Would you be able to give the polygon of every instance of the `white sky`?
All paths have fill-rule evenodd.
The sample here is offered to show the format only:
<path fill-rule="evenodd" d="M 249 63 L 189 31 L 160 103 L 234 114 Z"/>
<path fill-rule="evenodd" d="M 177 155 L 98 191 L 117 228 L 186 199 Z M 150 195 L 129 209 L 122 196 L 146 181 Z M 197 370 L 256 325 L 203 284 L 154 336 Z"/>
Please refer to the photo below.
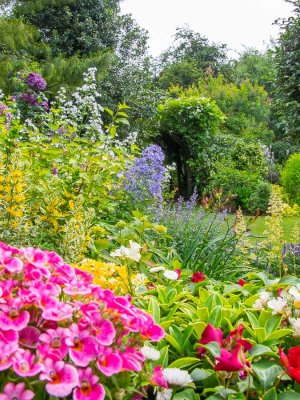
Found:
<path fill-rule="evenodd" d="M 239 51 L 243 50 L 243 46 L 256 48 L 260 50 L 265 49 L 270 41 L 270 37 L 276 38 L 279 31 L 278 27 L 272 24 L 276 18 L 287 17 L 291 15 L 292 6 L 282 0 L 123 0 L 121 4 L 122 13 L 131 13 L 140 26 L 148 31 L 150 51 L 152 55 L 157 56 L 172 43 L 176 27 L 181 27 L 187 24 L 190 28 L 206 37 L 212 42 L 227 44 L 229 49 Z"/>

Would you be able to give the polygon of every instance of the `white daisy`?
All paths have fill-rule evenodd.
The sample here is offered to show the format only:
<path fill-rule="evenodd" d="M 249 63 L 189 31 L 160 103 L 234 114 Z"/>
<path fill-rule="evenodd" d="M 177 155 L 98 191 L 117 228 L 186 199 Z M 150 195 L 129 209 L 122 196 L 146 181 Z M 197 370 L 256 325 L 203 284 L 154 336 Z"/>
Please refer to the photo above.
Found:
<path fill-rule="evenodd" d="M 163 274 L 164 277 L 170 280 L 177 280 L 179 276 L 178 272 L 171 270 L 165 270 Z"/>
<path fill-rule="evenodd" d="M 160 352 L 152 347 L 145 345 L 141 348 L 141 351 L 145 358 L 149 360 L 156 361 L 160 358 Z"/>
<path fill-rule="evenodd" d="M 165 380 L 171 385 L 183 386 L 187 386 L 189 384 L 193 381 L 190 375 L 187 371 L 179 369 L 180 368 L 167 368 L 162 370 Z"/>

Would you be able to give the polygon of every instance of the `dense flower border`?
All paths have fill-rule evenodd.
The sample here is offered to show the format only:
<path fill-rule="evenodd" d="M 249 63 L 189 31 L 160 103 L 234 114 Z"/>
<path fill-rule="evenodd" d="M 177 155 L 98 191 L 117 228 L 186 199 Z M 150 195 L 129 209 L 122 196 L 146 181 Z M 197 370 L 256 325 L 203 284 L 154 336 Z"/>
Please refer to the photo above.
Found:
<path fill-rule="evenodd" d="M 124 371 L 140 372 L 146 359 L 141 350 L 146 340 L 158 341 L 165 336 L 163 329 L 155 323 L 152 317 L 132 304 L 130 296 L 118 297 L 113 292 L 92 284 L 93 278 L 91 274 L 68 265 L 55 253 L 33 248 L 15 248 L 0 242 L 0 387 L 2 391 L 0 399 L 14 398 L 19 399 L 31 399 L 41 387 L 46 389 L 48 394 L 61 398 L 72 394 L 75 400 L 104 399 L 105 391 L 102 380 Z M 28 382 L 30 390 L 24 385 Z"/>

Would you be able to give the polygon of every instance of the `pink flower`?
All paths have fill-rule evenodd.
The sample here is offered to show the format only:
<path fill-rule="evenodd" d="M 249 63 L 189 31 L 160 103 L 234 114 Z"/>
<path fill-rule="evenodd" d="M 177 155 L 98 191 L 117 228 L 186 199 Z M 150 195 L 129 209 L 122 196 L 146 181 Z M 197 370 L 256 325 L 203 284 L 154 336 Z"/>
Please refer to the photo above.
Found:
<path fill-rule="evenodd" d="M 16 374 L 23 377 L 31 377 L 36 375 L 41 371 L 42 367 L 43 366 L 39 363 L 35 363 L 35 355 L 31 354 L 30 350 L 27 350 L 23 351 L 19 351 L 14 354 L 13 359 L 13 369 Z"/>
<path fill-rule="evenodd" d="M 154 385 L 156 385 L 163 388 L 168 388 L 168 384 L 163 374 L 163 370 L 161 366 L 159 365 L 154 368 L 152 378 L 151 376 L 150 382 Z"/>
<path fill-rule="evenodd" d="M 64 289 L 64 293 L 65 293 L 71 296 L 80 295 L 90 294 L 91 292 L 91 288 L 87 287 L 85 283 L 80 281 L 81 280 L 74 279 L 74 280 L 67 284 L 66 283 Z"/>
<path fill-rule="evenodd" d="M 99 314 L 94 318 L 96 319 L 92 322 L 93 330 L 93 331 L 95 338 L 100 345 L 110 346 L 113 342 L 114 338 L 115 340 L 116 332 L 114 326 L 111 321 L 103 319 L 102 319 L 100 315 Z"/>
<path fill-rule="evenodd" d="M 116 353 L 114 353 L 112 349 L 103 346 L 99 346 L 98 353 L 99 351 L 100 355 L 97 361 L 97 365 L 99 369 L 103 374 L 107 376 L 111 376 L 120 372 L 122 368 L 123 363 L 122 362 L 122 358 Z"/>
<path fill-rule="evenodd" d="M 11 299 L 5 304 L 0 304 L 0 328 L 4 331 L 12 330 L 19 331 L 26 327 L 30 319 L 30 315 L 28 311 L 21 311 L 22 305 L 23 307 L 23 302 L 19 299 Z"/>
<path fill-rule="evenodd" d="M 2 265 L 5 269 L 7 271 L 12 274 L 14 274 L 22 271 L 23 267 L 23 263 L 19 258 L 13 257 L 14 253 L 15 253 L 12 249 L 14 248 L 5 247 L 1 246 L 0 249 L 0 265 Z"/>
<path fill-rule="evenodd" d="M 91 368 L 84 369 L 78 369 L 79 381 L 78 387 L 74 391 L 73 396 L 73 400 L 103 400 L 105 397 L 105 391 L 102 385 L 97 383 L 99 379 L 95 374 L 94 376 Z"/>
<path fill-rule="evenodd" d="M 199 272 L 195 272 L 192 276 L 191 280 L 194 284 L 195 283 L 201 282 L 205 280 L 205 277 L 202 272 L 198 271 Z"/>
<path fill-rule="evenodd" d="M 86 367 L 91 361 L 95 359 L 96 355 L 96 342 L 93 336 L 92 338 L 88 330 L 81 330 L 78 325 L 72 324 L 68 330 L 67 328 L 67 334 L 66 343 L 69 347 L 69 353 L 70 357 L 74 363 L 78 366 L 82 367 Z"/>
<path fill-rule="evenodd" d="M 202 334 L 201 338 L 198 343 L 206 345 L 207 344 L 214 341 L 220 344 L 220 346 L 222 345 L 223 333 L 221 329 L 213 327 L 211 324 L 208 324 L 204 330 Z M 205 348 L 204 348 L 200 346 L 198 349 L 198 354 L 201 355 L 206 351 Z"/>
<path fill-rule="evenodd" d="M 45 344 L 45 345 L 38 344 L 40 355 L 41 353 L 44 359 L 48 356 L 52 358 L 51 356 L 54 355 L 58 356 L 58 359 L 63 359 L 67 354 L 69 349 L 66 343 L 67 334 L 68 330 L 60 327 L 56 329 L 49 329 L 44 333 L 40 335 L 39 340 Z"/>
<path fill-rule="evenodd" d="M 216 371 L 238 371 L 247 368 L 247 366 L 246 357 L 244 353 L 242 344 L 240 342 L 235 349 L 231 352 L 225 349 L 221 349 L 221 355 L 220 357 L 216 357 L 216 360 L 219 361 L 216 365 L 215 368 Z"/>
<path fill-rule="evenodd" d="M 15 384 L 10 382 L 5 385 L 3 393 L 0 394 L 0 400 L 30 400 L 34 398 L 34 393 L 30 390 L 26 390 L 25 387 L 25 383 L 21 383 Z"/>
<path fill-rule="evenodd" d="M 32 349 L 37 347 L 37 343 L 40 335 L 40 330 L 32 326 L 27 326 L 27 327 L 20 331 L 19 334 L 19 342 L 22 346 L 27 347 Z"/>
<path fill-rule="evenodd" d="M 78 373 L 75 367 L 68 364 L 66 364 L 62 361 L 55 361 L 49 358 L 44 361 L 43 371 L 40 375 L 39 380 L 47 380 L 48 382 L 46 385 L 46 391 L 52 396 L 60 397 L 64 397 L 70 395 L 73 389 L 77 386 L 79 382 Z"/>
<path fill-rule="evenodd" d="M 0 329 L 0 342 L 9 343 L 13 343 L 17 344 L 19 340 L 19 333 L 13 330 L 10 330 L 2 332 Z"/>
<path fill-rule="evenodd" d="M 55 305 L 55 306 L 44 309 L 42 315 L 44 319 L 52 321 L 63 321 L 72 318 L 74 309 L 72 306 L 63 302 L 59 302 L 57 301 Z"/>
<path fill-rule="evenodd" d="M 126 371 L 125 370 L 138 372 L 142 370 L 142 366 L 145 360 L 145 358 L 141 352 L 137 351 L 137 349 L 133 348 L 127 347 L 125 352 L 120 352 L 119 354 L 122 360 L 122 370 Z"/>
<path fill-rule="evenodd" d="M 16 343 L 6 343 L 0 342 L 0 371 L 2 371 L 8 369 L 12 364 L 12 357 L 14 353 L 18 350 L 18 344 Z"/>
<path fill-rule="evenodd" d="M 251 343 L 248 341 L 242 338 L 242 335 L 245 328 L 243 324 L 241 322 L 237 327 L 237 328 L 230 332 L 224 341 L 223 346 L 224 348 L 229 349 L 234 349 L 238 344 L 242 344 L 242 345 L 246 351 L 248 351 L 253 347 Z"/>

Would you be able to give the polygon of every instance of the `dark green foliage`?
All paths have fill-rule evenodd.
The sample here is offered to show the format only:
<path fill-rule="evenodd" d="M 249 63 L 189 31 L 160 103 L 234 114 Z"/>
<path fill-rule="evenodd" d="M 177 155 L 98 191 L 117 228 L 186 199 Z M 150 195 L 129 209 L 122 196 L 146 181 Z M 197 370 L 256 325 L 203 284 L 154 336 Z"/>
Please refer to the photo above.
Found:
<path fill-rule="evenodd" d="M 300 206 L 300 153 L 295 153 L 290 156 L 282 172 L 281 179 L 284 187 L 292 202 L 296 202 Z"/>
<path fill-rule="evenodd" d="M 294 15 L 286 20 L 277 22 L 281 25 L 282 31 L 276 49 L 276 54 L 275 58 L 276 66 L 276 101 L 275 106 L 280 119 L 279 126 L 282 128 L 285 135 L 300 143 L 300 76 L 299 72 L 300 64 L 300 0 L 286 0 L 294 6 Z"/>
<path fill-rule="evenodd" d="M 190 98 L 169 99 L 158 108 L 160 127 L 159 138 L 166 150 L 170 161 L 176 162 L 177 170 L 178 187 L 179 193 L 188 198 L 196 185 L 203 188 L 208 175 L 210 161 L 208 153 L 212 137 L 217 130 L 224 117 L 222 113 L 215 103 L 205 98 L 189 97 Z"/>
<path fill-rule="evenodd" d="M 267 210 L 271 193 L 272 187 L 270 183 L 262 181 L 257 186 L 255 190 L 252 194 L 249 199 L 248 206 L 248 210 L 249 210 L 251 214 L 255 214 L 258 209 L 261 213 L 265 213 Z"/>
<path fill-rule="evenodd" d="M 84 56 L 109 48 L 113 49 L 116 44 L 116 26 L 117 14 L 119 10 L 119 0 L 72 0 L 22 1 L 18 0 L 14 6 L 13 13 L 16 17 L 21 17 L 33 25 L 38 29 L 44 40 L 51 48 L 54 56 L 63 55 L 68 57 L 77 53 Z"/>
<path fill-rule="evenodd" d="M 161 55 L 161 72 L 157 83 L 164 89 L 172 85 L 177 84 L 183 87 L 187 87 L 192 84 L 197 84 L 199 77 L 208 71 L 213 73 L 217 73 L 224 69 L 227 61 L 226 52 L 226 46 L 220 44 L 210 43 L 207 38 L 187 27 L 177 28 L 173 45 Z"/>

